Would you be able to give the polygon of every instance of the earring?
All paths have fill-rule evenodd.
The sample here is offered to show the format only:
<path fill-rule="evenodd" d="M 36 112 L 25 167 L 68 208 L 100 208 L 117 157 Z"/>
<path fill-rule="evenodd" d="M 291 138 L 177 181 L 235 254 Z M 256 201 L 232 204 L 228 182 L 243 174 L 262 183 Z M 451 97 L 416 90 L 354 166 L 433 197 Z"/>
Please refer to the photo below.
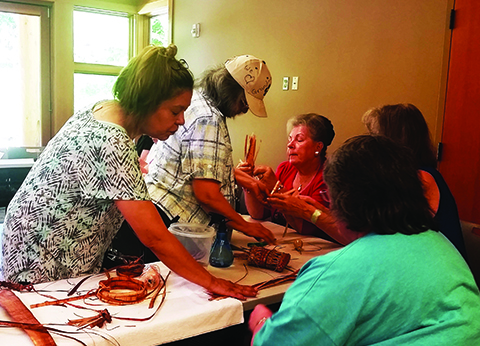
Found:
<path fill-rule="evenodd" d="M 316 157 L 317 156 L 319 155 L 319 151 L 315 151 L 314 153 Z"/>

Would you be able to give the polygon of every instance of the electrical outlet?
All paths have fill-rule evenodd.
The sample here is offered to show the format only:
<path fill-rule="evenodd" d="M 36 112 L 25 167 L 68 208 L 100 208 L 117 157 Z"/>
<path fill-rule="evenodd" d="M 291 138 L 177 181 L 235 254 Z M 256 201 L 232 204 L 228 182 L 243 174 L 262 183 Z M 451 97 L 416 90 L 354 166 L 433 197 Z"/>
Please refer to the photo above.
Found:
<path fill-rule="evenodd" d="M 296 77 L 292 77 L 292 90 L 298 90 L 298 76 L 294 76 Z"/>
<path fill-rule="evenodd" d="M 198 38 L 200 35 L 200 23 L 196 23 L 192 25 L 191 33 L 193 38 Z"/>
<path fill-rule="evenodd" d="M 283 90 L 288 90 L 289 88 L 289 77 L 283 77 Z"/>

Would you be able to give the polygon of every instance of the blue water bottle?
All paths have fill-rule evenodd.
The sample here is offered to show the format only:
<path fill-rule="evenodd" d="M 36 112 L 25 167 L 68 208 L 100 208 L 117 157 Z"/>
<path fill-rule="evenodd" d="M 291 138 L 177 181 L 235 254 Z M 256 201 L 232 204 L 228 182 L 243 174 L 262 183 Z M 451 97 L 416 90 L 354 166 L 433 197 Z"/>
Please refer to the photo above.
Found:
<path fill-rule="evenodd" d="M 212 213 L 212 222 L 216 228 L 216 236 L 213 244 L 211 249 L 209 261 L 210 265 L 217 267 L 229 267 L 233 263 L 234 257 L 233 252 L 230 245 L 229 238 L 229 232 L 226 224 L 227 220 L 221 215 Z"/>

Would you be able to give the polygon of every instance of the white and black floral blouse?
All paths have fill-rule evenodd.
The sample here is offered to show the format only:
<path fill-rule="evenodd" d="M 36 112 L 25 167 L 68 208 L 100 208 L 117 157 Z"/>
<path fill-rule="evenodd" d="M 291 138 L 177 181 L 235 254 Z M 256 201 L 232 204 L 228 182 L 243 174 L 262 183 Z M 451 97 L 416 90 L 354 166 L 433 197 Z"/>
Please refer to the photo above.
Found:
<path fill-rule="evenodd" d="M 133 143 L 123 128 L 117 125 L 94 120 L 91 108 L 73 115 L 59 132 L 48 144 L 28 175 L 8 207 L 5 219 L 3 238 L 3 259 L 2 268 L 5 279 L 14 282 L 30 282 L 35 283 L 67 278 L 100 271 L 104 254 L 123 221 L 123 217 L 115 205 L 114 200 L 146 200 L 150 199 L 138 162 L 138 157 Z"/>

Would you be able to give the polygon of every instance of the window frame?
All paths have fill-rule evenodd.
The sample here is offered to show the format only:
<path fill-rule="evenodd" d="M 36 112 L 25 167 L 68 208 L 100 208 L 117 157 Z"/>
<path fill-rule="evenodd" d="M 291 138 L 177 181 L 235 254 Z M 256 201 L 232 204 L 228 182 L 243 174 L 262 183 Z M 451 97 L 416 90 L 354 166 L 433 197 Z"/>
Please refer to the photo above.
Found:
<path fill-rule="evenodd" d="M 101 75 L 118 76 L 120 72 L 124 66 L 108 65 L 103 64 L 81 63 L 73 61 L 74 65 L 74 69 L 73 73 Z M 125 17 L 129 19 L 129 39 L 128 60 L 130 60 L 133 55 L 134 51 L 134 46 L 132 38 L 132 35 L 134 35 L 134 30 L 131 29 L 134 27 L 134 15 L 123 11 L 115 11 L 83 6 L 79 6 L 75 5 L 72 11 L 80 11 L 84 12 Z"/>
<path fill-rule="evenodd" d="M 136 27 L 138 26 L 137 21 L 142 20 L 134 13 L 118 10 L 107 9 L 89 6 L 75 5 L 73 7 L 72 17 L 74 17 L 75 10 L 88 13 L 100 14 L 128 18 L 128 25 L 129 29 L 128 38 L 128 54 L 127 61 L 129 61 L 136 53 L 138 49 L 143 48 L 143 45 L 137 48 Z M 76 62 L 73 57 L 72 91 L 73 99 L 72 98 L 74 112 L 78 110 L 74 108 L 76 103 L 75 86 L 75 74 L 82 74 L 100 76 L 108 76 L 117 77 L 125 66 L 91 63 Z M 75 35 L 74 18 L 72 21 L 72 34 Z M 75 40 L 73 40 L 72 49 L 72 54 L 75 49 Z"/>
<path fill-rule="evenodd" d="M 145 47 L 150 44 L 150 22 L 152 17 L 166 12 L 168 16 L 168 32 L 167 39 L 169 45 L 172 41 L 172 18 L 173 4 L 172 0 L 160 0 L 147 3 L 141 10 L 136 13 L 131 13 L 118 10 L 111 10 L 89 6 L 73 5 L 73 11 L 81 11 L 89 13 L 96 13 L 100 14 L 121 16 L 129 18 L 129 52 L 128 61 Z M 103 64 L 83 63 L 73 61 L 73 76 L 76 74 L 89 74 L 94 75 L 117 76 L 119 75 L 124 66 L 107 65 Z M 73 95 L 73 106 L 75 103 L 75 95 Z"/>
<path fill-rule="evenodd" d="M 51 20 L 52 4 L 47 2 L 39 1 L 34 3 L 30 2 L 21 3 L 0 1 L 0 10 L 3 12 L 18 14 L 40 16 L 40 84 L 41 138 L 41 145 L 45 146 L 51 138 L 53 133 L 52 124 L 52 97 L 51 52 Z"/>
<path fill-rule="evenodd" d="M 173 33 L 173 0 L 155 0 L 146 3 L 139 11 L 139 15 L 144 16 L 148 19 L 146 24 L 146 34 L 144 40 L 146 45 L 150 44 L 150 36 L 151 18 L 157 16 L 157 15 L 166 13 L 168 17 L 168 24 L 167 45 L 172 43 Z"/>
<path fill-rule="evenodd" d="M 43 147 L 56 134 L 73 113 L 74 109 L 74 87 L 73 82 L 75 73 L 106 75 L 117 76 L 122 68 L 105 65 L 96 66 L 82 63 L 73 63 L 73 11 L 75 6 L 85 7 L 100 11 L 107 11 L 128 13 L 130 20 L 130 57 L 134 56 L 146 46 L 150 44 L 150 16 L 156 12 L 156 8 L 168 5 L 169 25 L 168 43 L 172 43 L 173 27 L 173 0 L 148 1 L 139 11 L 138 5 L 104 2 L 100 4 L 92 0 L 57 1 L 37 0 L 0 0 L 2 11 L 16 13 L 15 8 L 32 7 L 48 8 L 47 15 L 47 26 L 41 30 L 41 62 L 42 70 L 41 75 L 42 83 L 41 87 L 42 93 L 41 100 L 42 110 L 41 141 Z M 141 11 L 145 8 L 149 9 L 145 12 Z M 42 16 L 42 26 L 44 21 Z"/>

